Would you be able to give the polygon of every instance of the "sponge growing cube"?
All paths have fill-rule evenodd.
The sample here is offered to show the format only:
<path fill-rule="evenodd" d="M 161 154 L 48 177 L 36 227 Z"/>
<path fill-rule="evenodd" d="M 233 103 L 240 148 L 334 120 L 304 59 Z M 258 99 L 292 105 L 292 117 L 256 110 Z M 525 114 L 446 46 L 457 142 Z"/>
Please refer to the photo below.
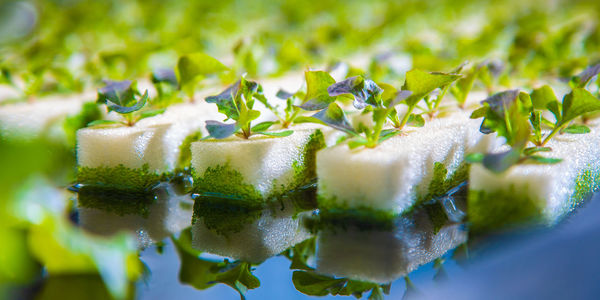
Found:
<path fill-rule="evenodd" d="M 363 148 L 351 149 L 344 144 L 322 150 L 317 155 L 318 199 L 320 208 L 328 210 L 368 209 L 388 212 L 391 216 L 400 214 L 419 202 L 435 196 L 440 196 L 459 183 L 467 179 L 468 168 L 464 162 L 464 156 L 470 152 L 486 150 L 495 146 L 494 137 L 481 134 L 476 120 L 470 120 L 465 114 L 457 113 L 448 117 L 431 121 L 421 128 L 412 129 L 404 134 L 391 138 L 374 148 Z"/>
<path fill-rule="evenodd" d="M 160 176 L 173 172 L 178 167 L 182 167 L 179 163 L 186 138 L 203 132 L 204 120 L 211 118 L 213 112 L 207 109 L 212 107 L 205 104 L 201 105 L 183 104 L 169 107 L 163 114 L 141 120 L 133 126 L 127 126 L 103 128 L 85 128 L 77 131 L 77 157 L 80 168 L 77 182 L 85 184 L 103 185 L 110 187 L 130 187 L 138 189 L 146 189 L 158 180 Z"/>
<path fill-rule="evenodd" d="M 600 146 L 600 128 L 598 120 L 593 122 L 590 126 L 591 132 L 587 134 L 563 134 L 554 137 L 547 145 L 553 151 L 537 153 L 544 156 L 563 159 L 559 164 L 522 164 L 514 166 L 503 173 L 497 174 L 485 169 L 481 164 L 476 164 L 471 167 L 468 215 L 474 231 L 480 231 L 495 230 L 526 223 L 534 223 L 552 225 L 558 221 L 580 203 L 592 192 L 597 189 L 600 182 Z"/>
<path fill-rule="evenodd" d="M 277 198 L 288 191 L 302 186 L 310 182 L 315 176 L 315 152 L 324 147 L 325 141 L 323 135 L 320 130 L 308 129 L 298 129 L 292 135 L 285 137 L 271 137 L 256 135 L 246 139 L 232 137 L 221 140 L 206 140 L 193 143 L 191 147 L 192 159 L 192 169 L 194 177 L 194 191 L 198 193 L 220 194 L 222 196 L 233 197 L 247 201 L 262 203 L 269 199 Z"/>

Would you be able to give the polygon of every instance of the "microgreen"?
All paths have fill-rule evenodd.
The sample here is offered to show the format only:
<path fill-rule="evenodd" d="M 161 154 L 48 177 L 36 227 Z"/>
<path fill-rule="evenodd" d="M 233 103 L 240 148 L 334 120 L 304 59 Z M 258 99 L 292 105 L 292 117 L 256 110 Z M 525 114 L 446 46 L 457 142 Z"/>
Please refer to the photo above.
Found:
<path fill-rule="evenodd" d="M 98 90 L 97 104 L 106 104 L 108 112 L 115 111 L 124 117 L 125 121 L 121 122 L 108 120 L 99 120 L 89 123 L 88 126 L 106 125 L 113 124 L 123 124 L 128 126 L 132 126 L 139 120 L 162 113 L 165 109 L 145 110 L 140 110 L 146 105 L 148 98 L 148 91 L 146 90 L 143 95 L 137 90 L 135 81 L 126 80 L 122 81 L 114 81 L 109 80 L 105 81 L 106 85 Z"/>
<path fill-rule="evenodd" d="M 252 81 L 248 81 L 243 77 L 218 95 L 206 97 L 206 102 L 216 104 L 219 111 L 227 117 L 225 121 L 232 119 L 236 122 L 228 124 L 216 121 L 206 121 L 206 128 L 212 138 L 223 139 L 235 134 L 243 138 L 247 139 L 253 134 L 258 134 L 282 137 L 291 135 L 294 132 L 290 130 L 275 132 L 269 132 L 267 131 L 275 122 L 264 122 L 252 127 L 251 122 L 260 116 L 260 111 L 253 109 L 255 99 L 267 104 L 261 85 Z"/>
<path fill-rule="evenodd" d="M 282 114 L 277 105 L 273 106 L 263 97 L 258 99 L 277 116 L 282 127 L 287 128 L 293 123 L 300 123 L 313 121 L 302 115 L 302 111 L 312 111 L 321 110 L 328 107 L 329 104 L 337 99 L 329 95 L 327 89 L 332 84 L 336 82 L 327 72 L 321 71 L 305 71 L 306 88 L 306 92 L 300 91 L 293 93 L 282 90 L 279 90 L 276 95 L 277 98 L 286 101 Z"/>
<path fill-rule="evenodd" d="M 585 88 L 594 76 L 597 76 L 600 72 L 600 64 L 597 64 L 592 66 L 588 66 L 586 69 L 576 76 L 573 77 L 570 82 L 571 87 L 576 88 Z"/>
<path fill-rule="evenodd" d="M 167 68 L 161 68 L 153 71 L 150 78 L 152 83 L 156 89 L 157 95 L 154 99 L 151 99 L 151 103 L 153 107 L 163 108 L 175 103 L 183 101 L 177 94 L 178 82 L 176 75 L 173 69 Z"/>
<path fill-rule="evenodd" d="M 179 88 L 185 92 L 190 99 L 193 99 L 194 91 L 199 82 L 211 75 L 216 75 L 230 69 L 216 59 L 204 53 L 196 53 L 185 55 L 180 57 L 177 63 L 177 76 L 179 83 Z"/>
<path fill-rule="evenodd" d="M 472 113 L 471 118 L 484 118 L 480 130 L 484 133 L 496 132 L 500 136 L 506 138 L 506 143 L 512 148 L 504 152 L 484 155 L 473 155 L 468 158 L 472 162 L 482 162 L 485 167 L 495 172 L 503 172 L 514 164 L 527 162 L 552 164 L 560 162 L 562 159 L 544 157 L 536 154 L 538 152 L 546 152 L 550 149 L 544 146 L 558 133 L 583 134 L 591 131 L 585 124 L 571 124 L 578 118 L 586 114 L 600 110 L 600 100 L 582 87 L 575 87 L 559 102 L 551 87 L 546 85 L 533 90 L 531 94 L 513 90 L 498 93 L 483 101 L 484 106 Z M 581 76 L 580 86 L 585 86 L 592 71 L 585 72 Z M 549 120 L 544 117 L 545 110 L 554 115 L 554 121 Z M 530 141 L 536 146 L 532 148 L 525 148 Z M 545 133 L 544 128 L 548 128 Z"/>

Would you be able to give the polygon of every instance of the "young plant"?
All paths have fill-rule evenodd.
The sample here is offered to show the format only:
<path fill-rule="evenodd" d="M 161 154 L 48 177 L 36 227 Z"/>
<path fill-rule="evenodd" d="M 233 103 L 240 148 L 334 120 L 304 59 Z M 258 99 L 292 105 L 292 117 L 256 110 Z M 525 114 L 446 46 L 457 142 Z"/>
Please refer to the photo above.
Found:
<path fill-rule="evenodd" d="M 355 76 L 331 85 L 327 89 L 329 96 L 344 96 L 350 93 L 354 98 L 354 107 L 372 114 L 373 125 L 359 124 L 355 127 L 349 122 L 344 112 L 337 103 L 333 102 L 329 103 L 326 108 L 316 113 L 312 117 L 334 128 L 345 132 L 352 137 L 348 144 L 352 148 L 363 146 L 370 148 L 374 147 L 385 140 L 401 132 L 397 130 L 382 130 L 391 112 L 395 110 L 394 106 L 409 97 L 412 93 L 409 91 L 402 91 L 395 93 L 386 93 L 386 96 L 391 96 L 392 98 L 383 100 L 384 91 L 374 82 L 361 76 Z M 325 102 L 318 105 L 323 106 Z"/>
<path fill-rule="evenodd" d="M 94 121 L 88 124 L 88 126 L 105 125 L 120 124 L 128 126 L 132 126 L 141 119 L 157 115 L 165 111 L 164 109 L 142 110 L 146 104 L 148 99 L 148 91 L 146 90 L 143 95 L 137 90 L 135 81 L 126 80 L 122 81 L 114 81 L 109 80 L 105 81 L 106 85 L 98 90 L 97 104 L 106 104 L 108 112 L 114 111 L 122 115 L 125 121 L 100 120 Z"/>
<path fill-rule="evenodd" d="M 208 137 L 219 139 L 223 139 L 235 134 L 240 137 L 247 139 L 254 134 L 282 137 L 291 135 L 294 132 L 290 130 L 275 132 L 268 132 L 267 129 L 276 123 L 271 121 L 263 122 L 253 126 L 252 127 L 251 122 L 260 116 L 260 111 L 253 109 L 255 99 L 266 102 L 263 93 L 262 88 L 257 82 L 249 81 L 243 77 L 238 81 L 230 86 L 218 95 L 207 97 L 205 102 L 214 103 L 218 106 L 218 111 L 227 116 L 226 121 L 230 119 L 236 122 L 228 124 L 217 121 L 206 121 L 206 128 L 210 135 Z"/>
<path fill-rule="evenodd" d="M 187 95 L 189 99 L 193 102 L 194 91 L 197 85 L 208 76 L 219 74 L 229 69 L 218 60 L 204 53 L 193 53 L 180 57 L 177 64 L 177 76 L 179 84 L 179 89 L 184 91 Z"/>
<path fill-rule="evenodd" d="M 290 93 L 283 90 L 279 90 L 276 97 L 287 102 L 282 114 L 277 106 L 273 106 L 268 103 L 265 98 L 258 99 L 277 116 L 283 128 L 287 128 L 293 123 L 307 122 L 309 120 L 301 115 L 302 110 L 311 111 L 315 111 L 324 109 L 331 103 L 335 101 L 336 97 L 330 96 L 326 88 L 335 83 L 335 81 L 327 72 L 321 71 L 305 71 L 306 88 L 306 92 L 298 91 L 295 93 Z"/>
<path fill-rule="evenodd" d="M 471 91 L 475 81 L 484 66 L 484 62 L 479 64 L 475 65 L 468 71 L 465 74 L 462 78 L 458 79 L 455 85 L 451 87 L 450 91 L 456 100 L 459 104 L 460 108 L 464 109 L 467 97 L 470 92 Z M 458 70 L 460 72 L 462 68 Z"/>
<path fill-rule="evenodd" d="M 151 81 L 155 88 L 157 92 L 157 96 L 153 99 L 151 99 L 151 103 L 153 107 L 163 108 L 175 103 L 183 101 L 177 94 L 178 81 L 175 73 L 173 69 L 163 68 L 161 69 L 157 69 L 153 71 L 151 77 Z"/>
<path fill-rule="evenodd" d="M 476 154 L 469 156 L 469 162 L 482 162 L 486 168 L 498 173 L 503 172 L 514 164 L 526 162 L 545 163 L 556 163 L 562 161 L 559 159 L 542 157 L 534 154 L 538 152 L 547 152 L 552 150 L 544 145 L 558 133 L 565 132 L 578 134 L 591 132 L 587 126 L 579 124 L 571 125 L 572 121 L 584 114 L 600 110 L 600 101 L 584 88 L 575 88 L 568 94 L 564 96 L 562 103 L 560 103 L 549 86 L 544 86 L 533 91 L 531 95 L 517 90 L 512 90 L 499 93 L 483 101 L 484 106 L 473 112 L 471 118 L 477 118 L 484 117 L 480 131 L 484 133 L 496 132 L 500 136 L 504 137 L 511 149 L 502 153 L 492 154 Z M 555 116 L 555 123 L 543 117 L 543 113 L 546 109 Z M 542 130 L 542 124 L 552 128 L 544 137 Z M 536 146 L 525 148 L 530 141 Z"/>

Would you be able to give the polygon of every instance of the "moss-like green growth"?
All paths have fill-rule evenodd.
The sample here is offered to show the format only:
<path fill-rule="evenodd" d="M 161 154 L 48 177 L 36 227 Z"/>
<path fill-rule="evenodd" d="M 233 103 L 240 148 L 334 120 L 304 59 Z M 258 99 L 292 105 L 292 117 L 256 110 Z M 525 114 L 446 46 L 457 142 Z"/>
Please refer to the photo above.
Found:
<path fill-rule="evenodd" d="M 245 226 L 257 220 L 261 216 L 265 206 L 259 203 L 246 201 L 241 201 L 241 199 L 231 198 L 227 198 L 216 196 L 203 195 L 195 199 L 193 216 L 192 221 L 192 225 L 201 220 L 207 228 L 221 235 L 227 236 L 228 234 L 240 232 Z"/>
<path fill-rule="evenodd" d="M 106 189 L 123 189 L 143 191 L 149 190 L 161 181 L 169 178 L 172 175 L 168 173 L 158 174 L 150 171 L 148 164 L 144 164 L 141 168 L 132 169 L 120 164 L 118 166 L 112 167 L 106 167 L 106 166 L 91 168 L 93 167 L 79 167 L 76 181 L 80 184 L 100 187 Z"/>
<path fill-rule="evenodd" d="M 155 202 L 155 195 L 153 189 L 157 184 L 168 179 L 172 175 L 168 173 L 160 174 L 154 173 L 149 170 L 149 166 L 146 163 L 142 168 L 134 169 L 119 165 L 115 167 L 99 167 L 95 168 L 85 167 L 79 167 L 76 182 L 83 185 L 78 192 L 78 202 L 80 207 L 95 208 L 113 212 L 119 215 L 134 214 L 141 215 L 147 217 L 150 205 Z"/>
<path fill-rule="evenodd" d="M 521 192 L 516 191 L 515 187 L 511 185 L 507 190 L 501 190 L 490 192 L 473 190 L 469 191 L 468 200 L 468 217 L 471 224 L 471 231 L 475 233 L 481 233 L 500 230 L 504 230 L 519 226 L 524 226 L 536 224 L 546 224 L 559 220 L 547 220 L 543 213 L 545 206 L 545 199 L 532 199 L 528 197 Z M 570 202 L 570 211 L 581 203 L 595 191 L 598 190 L 600 183 L 600 170 L 589 168 L 578 174 L 575 183 L 574 192 L 566 201 Z"/>
<path fill-rule="evenodd" d="M 294 173 L 294 185 L 297 187 L 304 185 L 316 178 L 316 153 L 317 151 L 326 147 L 326 145 L 323 133 L 319 130 L 317 130 L 309 136 L 309 140 L 303 147 L 302 151 L 302 155 L 299 161 L 295 161 L 293 165 Z"/>
<path fill-rule="evenodd" d="M 448 175 L 448 171 L 444 164 L 440 162 L 434 162 L 434 171 L 433 176 L 428 189 L 427 194 L 417 197 L 419 203 L 426 201 L 428 201 L 433 198 L 442 196 L 446 194 L 449 190 L 457 186 L 468 179 L 469 171 L 469 165 L 463 162 L 459 166 L 449 177 Z"/>
<path fill-rule="evenodd" d="M 194 192 L 201 194 L 215 194 L 225 197 L 234 197 L 246 202 L 267 203 L 275 201 L 287 195 L 292 191 L 308 184 L 316 177 L 316 152 L 325 147 L 324 136 L 320 130 L 317 130 L 311 134 L 307 142 L 303 147 L 301 156 L 298 160 L 293 162 L 293 179 L 291 183 L 285 185 L 279 184 L 277 180 L 273 180 L 273 186 L 269 195 L 263 196 L 253 185 L 246 183 L 243 175 L 236 170 L 228 163 L 207 168 L 202 175 L 198 174 L 193 170 L 194 182 Z"/>
<path fill-rule="evenodd" d="M 467 214 L 469 223 L 471 224 L 470 231 L 474 233 L 479 233 L 503 229 L 508 229 L 512 227 L 538 223 L 542 221 L 542 212 L 544 205 L 543 201 L 539 199 L 533 199 L 529 197 L 524 193 L 516 191 L 512 184 L 507 190 L 501 190 L 490 192 L 470 190 L 468 196 L 468 205 Z"/>
<path fill-rule="evenodd" d="M 184 169 L 190 166 L 191 160 L 191 144 L 201 139 L 202 138 L 202 134 L 199 130 L 187 136 L 182 143 L 179 148 L 180 150 L 180 154 L 178 159 L 177 168 L 180 169 Z"/>
<path fill-rule="evenodd" d="M 92 208 L 114 213 L 121 216 L 126 215 L 139 215 L 144 217 L 148 217 L 150 210 L 150 206 L 156 202 L 155 194 L 150 190 L 143 190 L 123 188 L 116 189 L 99 186 L 82 186 L 78 192 L 78 207 Z"/>
<path fill-rule="evenodd" d="M 200 176 L 193 171 L 194 179 L 194 192 L 202 194 L 216 194 L 222 197 L 232 197 L 242 199 L 240 202 L 259 203 L 263 203 L 264 200 L 260 192 L 253 186 L 246 183 L 242 174 L 231 167 L 229 163 L 222 165 L 218 165 L 214 167 L 208 167 L 202 175 Z"/>
<path fill-rule="evenodd" d="M 321 194 L 317 195 L 318 206 L 321 212 L 321 222 L 326 226 L 338 226 L 342 228 L 352 226 L 361 230 L 388 230 L 393 227 L 395 218 L 404 217 L 413 213 L 416 208 L 425 208 L 430 216 L 434 225 L 436 232 L 447 222 L 447 217 L 443 211 L 443 208 L 436 202 L 430 202 L 433 198 L 444 196 L 449 191 L 467 179 L 469 170 L 468 164 L 462 163 L 449 177 L 446 167 L 440 162 L 434 163 L 434 174 L 429 186 L 427 194 L 420 196 L 416 195 L 416 203 L 399 214 L 396 214 L 390 211 L 379 210 L 368 207 L 350 208 L 336 197 L 326 197 Z M 326 189 L 326 187 L 319 186 L 319 192 Z M 368 199 L 364 199 L 363 203 L 369 203 Z"/>

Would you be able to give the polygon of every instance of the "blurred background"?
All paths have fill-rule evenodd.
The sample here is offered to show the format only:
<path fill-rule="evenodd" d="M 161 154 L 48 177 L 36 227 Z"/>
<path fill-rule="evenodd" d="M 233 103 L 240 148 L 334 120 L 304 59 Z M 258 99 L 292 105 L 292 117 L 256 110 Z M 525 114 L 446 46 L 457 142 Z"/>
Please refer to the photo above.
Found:
<path fill-rule="evenodd" d="M 179 1 L 175 0 L 105 1 L 52 0 L 24 1 L 0 0 L 0 111 L 4 105 L 33 102 L 46 97 L 87 94 L 92 101 L 95 91 L 105 79 L 148 79 L 156 69 L 174 69 L 181 55 L 203 51 L 231 67 L 231 78 L 246 73 L 251 78 L 270 78 L 314 68 L 333 70 L 339 63 L 347 66 L 352 74 L 363 74 L 375 80 L 400 85 L 407 70 L 417 68 L 432 71 L 449 71 L 464 61 L 488 61 L 497 87 L 512 86 L 518 80 L 520 86 L 533 86 L 543 78 L 567 78 L 600 59 L 600 1 L 582 1 L 505 0 L 499 1 L 377 1 L 290 1 Z M 127 287 L 144 273 L 144 265 L 140 265 L 133 237 L 125 235 L 99 239 L 80 230 L 73 221 L 72 196 L 66 189 L 74 180 L 75 164 L 73 131 L 87 123 L 83 116 L 62 116 L 59 125 L 42 129 L 35 134 L 14 132 L 0 116 L 0 246 L 0 295 L 9 298 L 30 297 L 39 290 L 49 271 L 65 274 L 88 274 L 78 277 L 81 285 L 91 288 L 106 285 L 111 296 L 127 297 L 131 291 Z M 18 124 L 36 123 L 37 115 L 25 115 Z M 52 287 L 58 291 L 69 286 L 57 279 Z M 60 138 L 56 138 L 56 130 L 61 130 Z"/>

